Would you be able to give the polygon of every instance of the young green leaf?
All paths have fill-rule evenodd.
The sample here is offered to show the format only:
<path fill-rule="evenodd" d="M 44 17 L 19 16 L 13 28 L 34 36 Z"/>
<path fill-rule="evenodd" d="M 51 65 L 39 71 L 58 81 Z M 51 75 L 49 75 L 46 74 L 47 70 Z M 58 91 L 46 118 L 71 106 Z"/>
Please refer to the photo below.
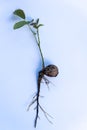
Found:
<path fill-rule="evenodd" d="M 25 19 L 25 14 L 23 10 L 19 9 L 16 10 L 12 13 L 14 14 L 24 19 Z"/>
<path fill-rule="evenodd" d="M 21 21 L 14 24 L 14 29 L 17 29 L 23 27 L 23 26 L 28 24 L 29 23 L 25 21 Z"/>
<path fill-rule="evenodd" d="M 39 22 L 39 17 L 36 21 L 37 25 Z"/>
<path fill-rule="evenodd" d="M 41 24 L 40 24 L 36 27 L 38 28 L 45 25 Z"/>
<path fill-rule="evenodd" d="M 30 22 L 30 25 L 35 26 L 38 24 L 36 22 L 32 22 L 31 24 Z"/>

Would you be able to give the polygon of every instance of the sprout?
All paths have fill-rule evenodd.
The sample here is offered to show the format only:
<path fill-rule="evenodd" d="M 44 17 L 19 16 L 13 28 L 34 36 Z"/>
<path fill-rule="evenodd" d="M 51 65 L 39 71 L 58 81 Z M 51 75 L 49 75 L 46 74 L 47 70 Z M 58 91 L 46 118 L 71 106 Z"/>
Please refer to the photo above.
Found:
<path fill-rule="evenodd" d="M 36 114 L 34 123 L 34 127 L 38 126 L 37 125 L 37 120 L 39 117 L 39 109 L 42 111 L 49 122 L 52 123 L 49 119 L 48 117 L 51 117 L 52 118 L 43 108 L 40 104 L 39 102 L 40 92 L 40 87 L 42 79 L 45 81 L 45 82 L 47 86 L 50 82 L 45 76 L 45 75 L 51 77 L 56 77 L 58 75 L 59 71 L 57 67 L 58 66 L 52 65 L 45 66 L 44 58 L 40 44 L 39 28 L 44 25 L 39 23 L 39 18 L 35 20 L 33 18 L 31 21 L 27 21 L 26 18 L 25 12 L 21 9 L 18 9 L 14 11 L 13 14 L 19 17 L 21 17 L 19 18 L 23 20 L 18 21 L 20 22 L 15 23 L 13 28 L 15 29 L 15 30 L 20 28 L 26 25 L 28 26 L 35 39 L 37 45 L 40 52 L 41 59 L 42 63 L 42 69 L 38 72 L 37 87 L 37 92 L 35 96 L 34 96 L 32 101 L 29 105 L 27 110 L 29 110 L 30 107 L 35 103 L 36 103 L 36 108 L 35 106 Z"/>

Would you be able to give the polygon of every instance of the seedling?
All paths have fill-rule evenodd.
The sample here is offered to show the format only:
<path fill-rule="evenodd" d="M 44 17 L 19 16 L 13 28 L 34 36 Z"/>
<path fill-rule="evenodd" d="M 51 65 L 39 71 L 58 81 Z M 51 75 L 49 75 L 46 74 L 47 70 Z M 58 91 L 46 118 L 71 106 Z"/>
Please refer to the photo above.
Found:
<path fill-rule="evenodd" d="M 36 108 L 35 106 L 36 114 L 34 123 L 34 127 L 38 126 L 37 125 L 37 120 L 39 117 L 39 109 L 42 111 L 49 122 L 52 123 L 49 119 L 48 117 L 51 117 L 52 118 L 43 108 L 40 104 L 39 102 L 40 94 L 40 87 L 42 79 L 44 80 L 46 85 L 47 85 L 51 82 L 45 77 L 45 75 L 51 77 L 55 77 L 57 76 L 59 72 L 57 66 L 50 64 L 52 65 L 45 66 L 44 58 L 43 55 L 40 44 L 40 41 L 39 28 L 44 25 L 39 23 L 39 18 L 35 20 L 34 19 L 28 20 L 26 20 L 26 16 L 23 10 L 22 9 L 18 9 L 14 11 L 13 14 L 21 18 L 21 21 L 18 22 L 14 24 L 14 29 L 18 29 L 24 26 L 25 25 L 27 25 L 29 28 L 35 39 L 35 41 L 39 49 L 41 57 L 42 65 L 42 69 L 38 72 L 37 87 L 37 92 L 35 96 L 34 96 L 32 101 L 29 105 L 27 110 L 29 110 L 30 107 L 35 103 L 36 103 Z"/>

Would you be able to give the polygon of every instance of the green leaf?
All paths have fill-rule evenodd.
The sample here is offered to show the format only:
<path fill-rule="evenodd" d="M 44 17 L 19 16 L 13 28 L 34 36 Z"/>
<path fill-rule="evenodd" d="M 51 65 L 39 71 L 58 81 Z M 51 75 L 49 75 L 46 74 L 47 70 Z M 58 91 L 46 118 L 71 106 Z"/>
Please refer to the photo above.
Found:
<path fill-rule="evenodd" d="M 39 17 L 36 21 L 37 25 L 39 22 Z"/>
<path fill-rule="evenodd" d="M 23 10 L 22 9 L 18 9 L 14 11 L 13 14 L 14 14 L 24 19 L 25 19 L 25 14 Z"/>
<path fill-rule="evenodd" d="M 42 26 L 45 26 L 42 24 L 37 25 L 36 23 L 33 23 L 29 25 L 33 25 L 34 28 L 37 29 Z"/>
<path fill-rule="evenodd" d="M 21 21 L 14 24 L 14 29 L 17 29 L 23 27 L 23 26 L 28 24 L 29 23 L 25 21 Z"/>
<path fill-rule="evenodd" d="M 36 27 L 38 28 L 45 25 L 41 24 L 40 24 Z"/>
<path fill-rule="evenodd" d="M 36 22 L 32 22 L 31 24 L 30 22 L 30 25 L 35 26 L 38 24 Z"/>

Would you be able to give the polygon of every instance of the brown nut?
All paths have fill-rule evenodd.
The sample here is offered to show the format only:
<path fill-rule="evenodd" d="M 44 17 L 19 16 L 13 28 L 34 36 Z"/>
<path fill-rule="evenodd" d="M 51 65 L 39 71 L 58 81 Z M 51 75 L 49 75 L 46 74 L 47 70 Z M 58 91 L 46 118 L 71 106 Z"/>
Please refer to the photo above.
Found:
<path fill-rule="evenodd" d="M 53 65 L 49 65 L 43 69 L 42 72 L 46 75 L 50 77 L 56 77 L 57 76 L 59 72 L 57 66 Z"/>

